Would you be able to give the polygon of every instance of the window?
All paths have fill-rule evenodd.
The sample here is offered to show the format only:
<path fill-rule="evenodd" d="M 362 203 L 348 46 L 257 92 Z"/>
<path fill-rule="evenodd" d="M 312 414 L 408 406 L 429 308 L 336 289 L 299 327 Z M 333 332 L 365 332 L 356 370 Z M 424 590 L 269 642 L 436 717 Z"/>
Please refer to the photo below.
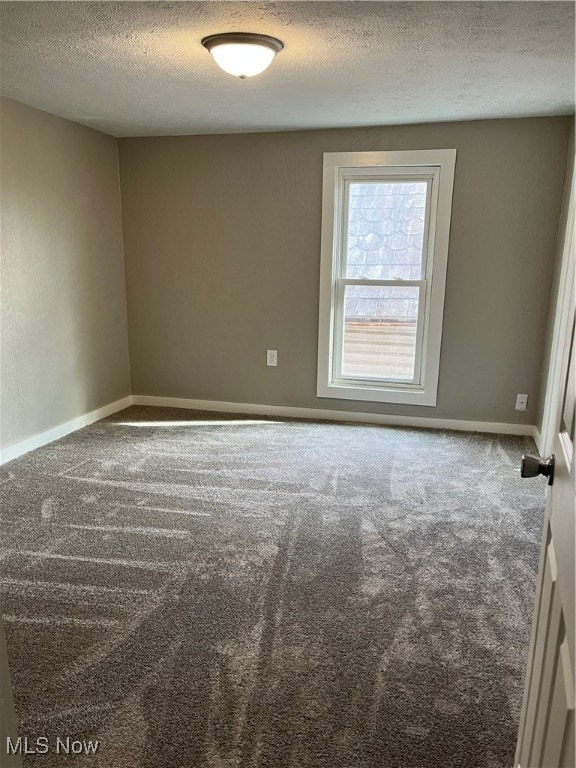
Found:
<path fill-rule="evenodd" d="M 452 194 L 456 149 L 405 152 L 324 153 L 324 168 L 318 378 L 318 396 L 382 402 L 436 405 Z"/>

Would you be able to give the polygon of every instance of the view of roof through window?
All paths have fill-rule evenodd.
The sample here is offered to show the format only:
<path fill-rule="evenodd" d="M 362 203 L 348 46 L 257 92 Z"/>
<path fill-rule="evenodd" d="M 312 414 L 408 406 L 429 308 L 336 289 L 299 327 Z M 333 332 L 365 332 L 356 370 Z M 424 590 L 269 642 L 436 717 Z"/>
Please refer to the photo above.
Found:
<path fill-rule="evenodd" d="M 345 267 L 345 278 L 373 280 L 421 280 L 424 276 L 423 254 L 427 185 L 426 181 L 408 182 L 363 182 L 350 182 L 348 190 L 348 219 Z M 414 286 L 381 286 L 367 284 L 345 286 L 342 374 L 350 377 L 412 379 L 414 375 L 417 324 L 420 296 L 419 288 Z"/>

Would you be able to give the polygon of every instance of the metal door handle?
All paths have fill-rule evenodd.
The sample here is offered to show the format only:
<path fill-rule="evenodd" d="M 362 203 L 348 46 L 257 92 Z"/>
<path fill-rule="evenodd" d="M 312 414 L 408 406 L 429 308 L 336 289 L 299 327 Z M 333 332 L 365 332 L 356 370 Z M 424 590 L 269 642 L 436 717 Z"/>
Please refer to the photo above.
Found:
<path fill-rule="evenodd" d="M 554 453 L 545 460 L 541 460 L 539 457 L 535 457 L 528 455 L 523 455 L 521 461 L 521 469 L 520 473 L 522 478 L 533 477 L 540 475 L 548 477 L 548 486 L 553 484 L 555 460 Z"/>

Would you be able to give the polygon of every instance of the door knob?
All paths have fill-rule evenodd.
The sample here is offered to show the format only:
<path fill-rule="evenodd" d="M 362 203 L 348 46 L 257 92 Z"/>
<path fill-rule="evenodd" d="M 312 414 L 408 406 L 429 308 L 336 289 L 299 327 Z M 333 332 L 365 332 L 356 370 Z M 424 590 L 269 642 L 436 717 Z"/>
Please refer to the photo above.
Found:
<path fill-rule="evenodd" d="M 521 477 L 526 478 L 541 475 L 548 477 L 548 485 L 553 485 L 555 458 L 553 453 L 549 458 L 543 461 L 539 457 L 535 457 L 528 455 L 523 455 L 521 461 Z"/>

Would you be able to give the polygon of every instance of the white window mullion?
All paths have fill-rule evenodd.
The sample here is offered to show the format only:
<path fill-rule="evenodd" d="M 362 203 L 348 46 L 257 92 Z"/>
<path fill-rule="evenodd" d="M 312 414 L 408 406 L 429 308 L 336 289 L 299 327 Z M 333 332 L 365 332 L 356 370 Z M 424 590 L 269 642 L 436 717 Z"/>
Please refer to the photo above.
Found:
<path fill-rule="evenodd" d="M 416 340 L 414 375 L 414 381 L 420 385 L 422 381 L 423 357 L 425 352 L 424 337 L 424 331 L 427 313 L 427 301 L 428 285 L 427 281 L 420 281 L 418 316 Z"/>
<path fill-rule="evenodd" d="M 387 287 L 395 287 L 399 288 L 406 287 L 420 287 L 426 283 L 426 280 L 411 280 L 395 279 L 385 280 L 365 278 L 352 278 L 340 277 L 337 282 L 342 285 L 369 285 Z"/>
<path fill-rule="evenodd" d="M 334 381 L 339 379 L 341 375 L 342 363 L 342 357 L 344 337 L 344 299 L 345 287 L 342 278 L 335 281 L 334 290 L 334 320 L 333 339 L 332 362 L 331 380 Z"/>

